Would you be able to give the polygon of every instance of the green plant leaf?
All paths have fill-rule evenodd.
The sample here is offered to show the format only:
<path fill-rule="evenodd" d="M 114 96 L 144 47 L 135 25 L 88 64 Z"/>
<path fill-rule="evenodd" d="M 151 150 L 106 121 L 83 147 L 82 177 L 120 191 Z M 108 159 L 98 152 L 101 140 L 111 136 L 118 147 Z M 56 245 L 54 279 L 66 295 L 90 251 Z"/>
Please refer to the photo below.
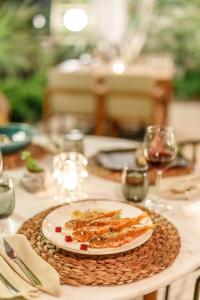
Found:
<path fill-rule="evenodd" d="M 31 158 L 31 153 L 28 151 L 22 151 L 21 155 L 21 159 L 26 161 L 27 160 L 30 158 Z"/>
<path fill-rule="evenodd" d="M 33 159 L 31 153 L 28 151 L 24 151 L 21 153 L 21 157 L 24 161 L 25 159 L 25 164 L 27 169 L 31 172 L 41 172 L 45 170 L 41 167 L 36 159 Z"/>
<path fill-rule="evenodd" d="M 33 159 L 28 159 L 26 163 L 26 165 L 27 169 L 31 172 L 41 172 L 45 170 L 38 164 L 37 160 Z"/>

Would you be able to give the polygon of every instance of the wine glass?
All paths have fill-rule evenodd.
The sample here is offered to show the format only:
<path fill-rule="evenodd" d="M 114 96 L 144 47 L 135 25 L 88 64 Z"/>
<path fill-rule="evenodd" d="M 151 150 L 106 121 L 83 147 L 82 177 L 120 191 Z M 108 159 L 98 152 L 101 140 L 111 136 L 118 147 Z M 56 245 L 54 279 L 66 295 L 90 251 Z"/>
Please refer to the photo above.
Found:
<path fill-rule="evenodd" d="M 158 126 L 154 125 L 156 126 L 151 126 L 147 127 L 144 139 L 143 144 L 144 155 L 150 167 L 155 168 L 157 172 L 156 177 L 156 188 L 157 196 L 159 199 L 160 184 L 162 176 L 163 171 L 168 168 L 176 156 L 177 151 L 177 147 L 174 129 L 168 126 Z M 147 202 L 151 207 L 158 211 L 162 211 L 171 209 L 170 205 L 166 205 L 160 201 L 151 199 Z"/>

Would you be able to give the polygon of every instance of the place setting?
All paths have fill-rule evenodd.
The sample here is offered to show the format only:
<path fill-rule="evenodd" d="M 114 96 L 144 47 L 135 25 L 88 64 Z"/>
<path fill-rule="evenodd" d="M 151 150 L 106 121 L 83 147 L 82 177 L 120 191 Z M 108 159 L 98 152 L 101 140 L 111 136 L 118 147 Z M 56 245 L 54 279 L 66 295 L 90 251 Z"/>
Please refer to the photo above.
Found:
<path fill-rule="evenodd" d="M 33 248 L 59 272 L 62 283 L 78 286 L 81 285 L 103 285 L 129 283 L 150 276 L 161 271 L 172 263 L 178 254 L 180 247 L 180 237 L 175 227 L 169 222 L 158 214 L 146 212 L 135 206 L 128 204 L 100 199 L 91 199 L 62 206 L 56 209 L 52 208 L 37 215 L 23 224 L 19 231 L 27 236 Z M 100 226 L 101 222 L 106 222 L 111 224 L 109 228 L 105 225 Z M 95 227 L 91 222 L 98 224 L 95 232 Z M 117 211 L 112 211 L 113 207 L 117 208 Z M 120 268 L 119 272 L 115 272 L 117 268 Z M 77 217 L 81 214 L 83 218 Z M 87 224 L 88 220 L 92 225 Z M 131 260 L 135 263 L 130 264 Z M 74 228 L 70 227 L 74 224 Z M 157 251 L 159 247 L 159 254 Z"/>
<path fill-rule="evenodd" d="M 1 231 L 0 254 L 0 264 L 3 270 L 0 274 L 0 283 L 3 287 L 4 296 L 10 298 L 16 295 L 21 295 L 26 299 L 39 296 L 39 290 L 55 296 L 60 295 L 60 285 L 66 284 L 70 286 L 109 286 L 127 284 L 150 277 L 161 272 L 173 264 L 179 254 L 181 247 L 181 237 L 177 228 L 161 214 L 173 210 L 173 205 L 166 204 L 165 199 L 184 199 L 184 192 L 187 200 L 199 195 L 191 190 L 198 189 L 199 177 L 195 175 L 179 176 L 171 179 L 171 185 L 164 184 L 165 190 L 163 190 L 163 182 L 170 179 L 161 179 L 162 172 L 173 165 L 177 154 L 177 144 L 173 128 L 160 126 L 148 126 L 146 132 L 142 147 L 99 151 L 97 155 L 98 164 L 121 173 L 121 181 L 120 186 L 123 199 L 107 199 L 100 196 L 96 198 L 89 197 L 90 193 L 87 193 L 87 178 L 92 175 L 88 166 L 89 159 L 84 155 L 84 136 L 78 136 L 78 131 L 69 133 L 62 137 L 64 146 L 61 152 L 51 156 L 52 164 L 51 182 L 45 182 L 43 175 L 47 170 L 33 157 L 31 152 L 21 149 L 21 158 L 28 173 L 25 172 L 21 179 L 21 185 L 26 191 L 28 197 L 29 193 L 36 195 L 42 190 L 48 190 L 51 185 L 55 186 L 54 193 L 55 206 L 48 208 L 25 220 L 15 235 L 7 235 Z M 1 219 L 9 218 L 13 213 L 15 205 L 15 194 L 12 179 L 3 171 L 3 163 L 4 159 L 1 154 L 0 199 L 0 215 Z M 153 166 L 157 175 L 155 193 L 149 194 L 151 179 L 148 170 Z M 48 284 L 53 280 L 54 284 Z"/>
<path fill-rule="evenodd" d="M 178 255 L 181 243 L 179 234 L 175 226 L 157 212 L 148 209 L 138 204 L 144 199 L 147 193 L 145 187 L 148 167 L 146 161 L 141 168 L 133 170 L 128 166 L 123 170 L 122 190 L 125 197 L 129 202 L 113 201 L 101 198 L 95 199 L 83 197 L 83 183 L 88 176 L 87 165 L 87 158 L 80 152 L 80 145 L 75 149 L 73 144 L 73 151 L 68 147 L 66 152 L 55 154 L 52 162 L 53 168 L 52 179 L 56 187 L 57 198 L 61 199 L 68 203 L 42 211 L 24 222 L 18 230 L 18 234 L 11 236 L 5 236 L 2 243 L 1 258 L 14 269 L 18 277 L 22 276 L 19 281 L 26 279 L 23 273 L 32 278 L 31 284 L 35 287 L 34 281 L 37 281 L 36 289 L 57 295 L 59 288 L 58 276 L 62 284 L 68 284 L 73 286 L 88 285 L 118 285 L 133 282 L 156 274 L 171 265 Z M 37 267 L 42 257 L 45 262 L 41 263 L 51 276 L 57 276 L 55 291 L 53 291 L 40 280 L 42 272 L 38 272 Z M 28 151 L 23 151 L 22 156 L 26 166 L 31 167 L 30 171 L 37 173 L 44 171 Z M 23 177 L 22 183 L 28 192 L 35 193 L 39 190 L 33 179 L 30 183 Z M 3 275 L 2 282 L 8 284 L 11 292 L 18 290 L 9 285 L 10 281 Z M 1 217 L 7 217 L 12 214 L 14 207 L 14 202 L 11 210 Z M 153 145 L 159 136 L 160 130 L 153 137 Z M 26 258 L 28 252 L 33 259 Z M 157 149 L 159 145 L 155 144 L 153 149 Z M 39 281 L 34 278 L 38 274 Z M 41 176 L 37 181 L 42 182 Z M 119 151 L 119 156 L 124 151 Z M 28 270 L 24 265 L 28 264 Z M 25 291 L 29 287 L 25 285 Z M 138 187 L 141 193 L 137 192 Z M 21 259 L 18 261 L 18 254 Z M 15 284 L 18 286 L 18 279 Z M 33 293 L 37 294 L 34 288 Z M 8 197 L 3 201 L 8 201 Z M 45 273 L 44 280 L 47 278 Z M 170 159 L 172 160 L 175 154 Z"/>

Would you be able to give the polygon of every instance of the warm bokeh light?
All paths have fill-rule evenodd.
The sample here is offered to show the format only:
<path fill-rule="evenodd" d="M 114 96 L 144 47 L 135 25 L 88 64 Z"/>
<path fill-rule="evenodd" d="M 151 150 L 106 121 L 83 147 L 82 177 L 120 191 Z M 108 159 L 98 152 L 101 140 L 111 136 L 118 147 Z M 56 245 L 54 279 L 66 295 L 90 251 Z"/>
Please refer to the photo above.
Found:
<path fill-rule="evenodd" d="M 33 27 L 39 29 L 43 28 L 46 24 L 46 19 L 44 15 L 39 14 L 34 16 L 32 21 L 33 25 Z"/>
<path fill-rule="evenodd" d="M 113 72 L 117 74 L 120 74 L 124 73 L 125 69 L 125 67 L 124 63 L 120 60 L 117 60 L 113 62 L 112 67 Z"/>
<path fill-rule="evenodd" d="M 71 31 L 76 32 L 83 30 L 87 25 L 88 21 L 88 17 L 86 13 L 83 9 L 79 8 L 69 8 L 65 13 L 63 18 L 63 22 L 66 28 Z"/>

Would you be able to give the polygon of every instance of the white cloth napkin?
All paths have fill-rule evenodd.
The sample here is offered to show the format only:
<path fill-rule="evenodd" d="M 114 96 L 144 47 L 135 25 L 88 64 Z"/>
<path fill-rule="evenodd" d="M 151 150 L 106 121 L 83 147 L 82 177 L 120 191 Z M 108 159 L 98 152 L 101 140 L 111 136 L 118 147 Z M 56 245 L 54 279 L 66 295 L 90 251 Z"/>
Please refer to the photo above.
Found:
<path fill-rule="evenodd" d="M 170 179 L 163 179 L 161 183 L 160 190 L 161 195 L 167 198 L 175 199 L 188 200 L 195 198 L 200 196 L 200 176 L 192 175 L 185 175 L 187 176 L 174 177 Z"/>
<path fill-rule="evenodd" d="M 8 236 L 4 239 L 13 247 L 17 254 L 20 258 L 29 268 L 41 282 L 43 284 L 38 288 L 51 295 L 56 296 L 60 296 L 60 282 L 59 275 L 56 270 L 45 261 L 33 250 L 25 236 L 20 234 L 15 234 L 17 235 Z M 29 279 L 27 277 L 24 273 L 14 261 L 8 257 L 3 247 L 0 247 L 0 254 L 15 272 L 19 275 L 25 280 L 30 283 Z"/>
<path fill-rule="evenodd" d="M 21 297 L 25 299 L 30 299 L 39 295 L 39 290 L 35 288 L 30 285 L 17 274 L 7 263 L 3 258 L 4 257 L 0 256 L 0 274 L 1 274 L 20 292 L 15 295 L 10 291 L 9 290 L 4 283 L 0 280 L 0 299 L 11 299 L 17 297 Z"/>

